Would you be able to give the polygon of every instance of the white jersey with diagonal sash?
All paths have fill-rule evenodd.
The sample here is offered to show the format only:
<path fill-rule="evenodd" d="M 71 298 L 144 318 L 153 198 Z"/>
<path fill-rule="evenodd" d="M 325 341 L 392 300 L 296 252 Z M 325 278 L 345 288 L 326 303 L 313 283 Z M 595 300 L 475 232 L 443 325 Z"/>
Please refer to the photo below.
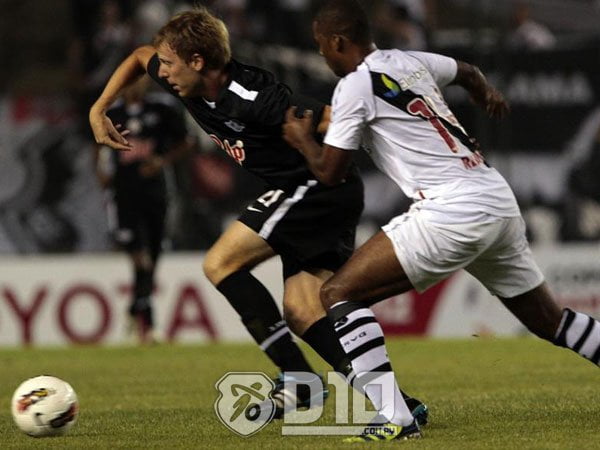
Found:
<path fill-rule="evenodd" d="M 331 121 L 324 142 L 341 149 L 355 150 L 363 145 L 379 169 L 395 181 L 406 195 L 418 202 L 417 207 L 428 215 L 429 220 L 440 223 L 458 223 L 486 221 L 489 217 L 513 217 L 521 215 L 513 192 L 503 177 L 493 168 L 489 167 L 451 111 L 442 96 L 440 89 L 454 80 L 457 70 L 456 60 L 438 54 L 395 50 L 376 50 L 367 56 L 357 69 L 339 81 L 333 96 Z"/>

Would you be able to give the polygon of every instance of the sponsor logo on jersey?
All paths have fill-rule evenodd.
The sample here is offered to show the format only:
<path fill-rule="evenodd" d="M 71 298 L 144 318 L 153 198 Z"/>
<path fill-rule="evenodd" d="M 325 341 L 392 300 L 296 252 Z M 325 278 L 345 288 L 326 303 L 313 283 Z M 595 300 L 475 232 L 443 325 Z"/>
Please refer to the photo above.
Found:
<path fill-rule="evenodd" d="M 416 71 L 414 71 L 407 76 L 401 79 L 397 82 L 392 79 L 384 74 L 381 74 L 381 80 L 385 86 L 389 91 L 382 94 L 387 98 L 394 98 L 399 95 L 401 90 L 405 91 L 425 76 L 427 72 L 425 68 L 421 67 Z"/>
<path fill-rule="evenodd" d="M 404 78 L 401 78 L 399 81 L 400 88 L 403 90 L 407 90 L 418 81 L 422 79 L 427 73 L 427 71 L 424 67 L 420 67 L 418 70 L 414 71 Z"/>
<path fill-rule="evenodd" d="M 386 74 L 381 74 L 381 79 L 383 83 L 389 90 L 389 91 L 384 93 L 383 95 L 388 98 L 393 98 L 397 96 L 400 92 L 400 88 L 397 83 L 392 80 L 385 75 Z"/>
<path fill-rule="evenodd" d="M 244 144 L 242 140 L 237 140 L 233 146 L 227 139 L 220 140 L 215 134 L 209 134 L 210 138 L 223 150 L 239 164 L 242 165 L 242 163 L 245 159 L 245 155 Z"/>
<path fill-rule="evenodd" d="M 225 125 L 233 130 L 238 133 L 244 130 L 245 126 L 245 124 L 244 124 L 232 119 L 224 123 Z"/>

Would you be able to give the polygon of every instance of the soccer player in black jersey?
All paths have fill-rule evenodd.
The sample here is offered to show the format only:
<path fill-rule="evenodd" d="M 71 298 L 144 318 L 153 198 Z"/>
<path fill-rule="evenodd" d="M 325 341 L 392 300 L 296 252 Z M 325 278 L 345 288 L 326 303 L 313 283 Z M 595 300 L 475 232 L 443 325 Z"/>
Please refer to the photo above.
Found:
<path fill-rule="evenodd" d="M 304 340 L 337 371 L 346 373 L 349 369 L 348 360 L 321 305 L 318 293 L 325 280 L 348 259 L 353 250 L 355 229 L 363 206 L 363 186 L 355 167 L 351 167 L 344 182 L 334 187 L 328 187 L 315 180 L 303 157 L 282 139 L 281 128 L 287 108 L 294 103 L 315 111 L 314 120 L 317 130 L 323 133 L 328 122 L 329 107 L 294 95 L 287 86 L 278 82 L 270 72 L 242 64 L 231 58 L 228 34 L 224 24 L 205 10 L 201 9 L 176 16 L 157 33 L 153 45 L 138 48 L 117 68 L 100 97 L 90 110 L 90 122 L 97 142 L 122 150 L 131 150 L 126 131 L 119 131 L 105 113 L 108 107 L 125 87 L 146 71 L 166 90 L 181 100 L 198 124 L 242 167 L 260 177 L 267 185 L 265 192 L 228 228 L 207 253 L 204 265 L 205 275 L 229 301 L 254 339 L 282 372 L 313 372 L 292 338 L 290 329 Z M 253 267 L 277 254 L 283 262 L 285 322 L 268 290 L 249 272 Z M 282 382 L 273 394 L 279 417 L 290 405 L 310 406 L 310 399 L 300 390 L 297 395 L 286 390 Z M 425 418 L 426 408 L 415 400 L 415 407 Z"/>
<path fill-rule="evenodd" d="M 128 140 L 133 148 L 127 152 L 115 152 L 107 147 L 97 147 L 98 155 L 108 155 L 108 165 L 99 160 L 98 173 L 101 184 L 110 188 L 116 208 L 116 223 L 111 225 L 114 239 L 129 255 L 134 273 L 134 283 L 129 311 L 132 331 L 137 331 L 140 342 L 148 342 L 154 339 L 152 333 L 154 322 L 151 299 L 155 270 L 161 251 L 161 246 L 164 235 L 167 206 L 167 192 L 163 168 L 190 150 L 194 144 L 194 139 L 188 134 L 182 112 L 175 104 L 170 104 L 157 96 L 150 96 L 147 92 L 150 82 L 149 77 L 145 76 L 124 91 L 123 99 L 107 111 L 107 116 L 116 123 L 123 124 L 130 132 Z"/>

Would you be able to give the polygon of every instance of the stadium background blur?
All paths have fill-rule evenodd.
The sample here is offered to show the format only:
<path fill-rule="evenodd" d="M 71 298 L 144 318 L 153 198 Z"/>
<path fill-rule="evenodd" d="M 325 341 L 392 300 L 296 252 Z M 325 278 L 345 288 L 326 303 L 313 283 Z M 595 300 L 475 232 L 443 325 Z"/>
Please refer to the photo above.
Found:
<path fill-rule="evenodd" d="M 378 46 L 439 52 L 479 65 L 512 104 L 512 115 L 502 122 L 492 122 L 470 105 L 463 93 L 450 87 L 445 91 L 451 107 L 470 134 L 477 137 L 488 160 L 508 179 L 520 202 L 534 247 L 551 260 L 577 261 L 585 274 L 568 265 L 573 273 L 565 275 L 558 266 L 549 276 L 550 285 L 565 281 L 565 288 L 583 311 L 600 313 L 600 270 L 597 259 L 600 230 L 600 50 L 600 0 L 377 0 L 364 3 L 372 15 Z M 19 316 L 26 325 L 15 339 L 5 337 L 13 331 L 0 324 L 0 345 L 35 341 L 29 320 L 44 301 L 38 273 L 52 274 L 57 261 L 65 262 L 58 273 L 83 267 L 72 261 L 102 261 L 113 249 L 108 229 L 105 196 L 95 179 L 92 136 L 87 121 L 87 110 L 118 63 L 135 47 L 149 42 L 154 32 L 174 13 L 191 7 L 194 2 L 167 0 L 57 0 L 50 2 L 24 0 L 2 2 L 0 25 L 2 70 L 0 74 L 0 301 L 0 310 Z M 309 28 L 314 0 L 224 0 L 199 2 L 215 11 L 229 26 L 235 59 L 274 71 L 280 79 L 301 92 L 328 101 L 336 81 L 316 51 Z M 225 226 L 261 189 L 258 181 L 235 166 L 192 121 L 198 136 L 197 151 L 171 168 L 168 176 L 171 195 L 166 248 L 173 252 L 197 252 L 207 249 Z M 408 207 L 408 200 L 363 157 L 360 161 L 366 185 L 366 209 L 359 230 L 359 241 L 373 234 L 377 228 Z M 100 334 L 70 330 L 66 337 L 73 341 L 95 342 Z M 67 323 L 64 309 L 72 297 L 57 295 L 58 321 Z M 195 277 L 203 277 L 198 259 L 191 255 Z M 584 282 L 584 294 L 573 294 L 572 285 Z M 206 318 L 200 314 L 190 322 L 206 327 Z M 400 332 L 419 334 L 424 331 L 401 327 Z M 224 337 L 213 329 L 208 337 Z M 103 318 L 94 330 L 107 326 Z M 102 318 L 107 313 L 99 301 Z M 82 295 L 97 295 L 84 289 Z M 101 272 L 103 265 L 89 270 Z"/>

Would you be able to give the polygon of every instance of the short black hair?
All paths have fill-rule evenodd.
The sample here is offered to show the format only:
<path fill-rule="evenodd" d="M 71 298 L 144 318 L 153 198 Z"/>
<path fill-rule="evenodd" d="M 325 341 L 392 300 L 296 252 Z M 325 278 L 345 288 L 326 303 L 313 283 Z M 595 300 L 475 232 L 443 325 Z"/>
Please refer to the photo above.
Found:
<path fill-rule="evenodd" d="M 323 33 L 327 35 L 338 34 L 344 36 L 357 45 L 362 45 L 366 46 L 372 43 L 373 40 L 368 17 L 366 13 L 358 1 L 354 0 L 328 0 L 319 8 L 314 20 L 319 23 L 320 28 Z"/>

